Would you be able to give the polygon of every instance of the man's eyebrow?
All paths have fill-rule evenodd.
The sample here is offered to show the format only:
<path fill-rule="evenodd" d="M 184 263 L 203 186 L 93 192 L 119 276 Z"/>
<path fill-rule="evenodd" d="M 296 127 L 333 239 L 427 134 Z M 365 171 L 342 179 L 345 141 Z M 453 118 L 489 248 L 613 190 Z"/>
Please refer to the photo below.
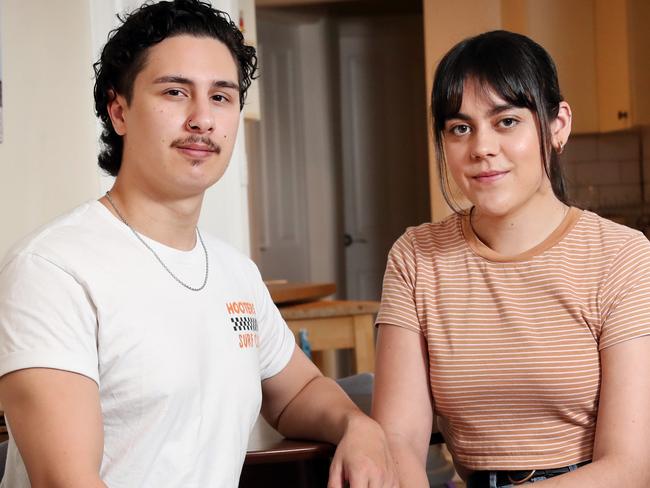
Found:
<path fill-rule="evenodd" d="M 520 108 L 516 106 L 511 104 L 500 104 L 492 107 L 486 114 L 490 117 L 515 108 Z M 473 119 L 470 116 L 461 112 L 459 112 L 447 118 L 447 120 L 459 119 L 465 121 L 470 121 Z"/>
<path fill-rule="evenodd" d="M 239 91 L 240 87 L 238 83 L 233 82 L 231 81 L 221 80 L 213 83 L 213 86 L 218 87 L 224 88 L 228 88 Z"/>
<path fill-rule="evenodd" d="M 173 83 L 185 85 L 194 85 L 195 83 L 190 79 L 182 76 L 172 75 L 168 75 L 166 76 L 162 76 L 154 79 L 154 83 L 157 84 Z M 231 81 L 225 80 L 217 80 L 212 83 L 213 87 L 225 88 L 229 88 L 235 90 L 239 90 L 239 84 Z"/>

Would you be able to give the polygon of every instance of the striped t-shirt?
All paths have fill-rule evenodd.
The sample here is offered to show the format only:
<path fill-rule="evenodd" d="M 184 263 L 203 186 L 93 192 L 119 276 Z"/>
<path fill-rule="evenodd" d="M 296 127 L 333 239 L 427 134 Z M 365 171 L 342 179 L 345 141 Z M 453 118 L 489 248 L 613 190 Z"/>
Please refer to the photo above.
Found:
<path fill-rule="evenodd" d="M 441 222 L 411 228 L 394 244 L 388 259 L 378 324 L 389 324 L 416 331 L 425 335 L 429 354 L 429 376 L 435 414 L 455 460 L 470 469 L 516 469 L 560 467 L 592 458 L 600 381 L 599 350 L 630 339 L 650 334 L 650 242 L 639 232 L 614 223 L 587 211 L 571 208 L 561 225 L 543 242 L 521 255 L 505 258 L 489 248 L 476 237 L 466 217 L 453 215 Z"/>

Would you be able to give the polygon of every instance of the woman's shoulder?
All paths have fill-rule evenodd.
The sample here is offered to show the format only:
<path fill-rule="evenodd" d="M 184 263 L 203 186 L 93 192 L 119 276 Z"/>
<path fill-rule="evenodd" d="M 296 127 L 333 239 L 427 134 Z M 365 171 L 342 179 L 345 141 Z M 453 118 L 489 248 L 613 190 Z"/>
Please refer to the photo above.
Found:
<path fill-rule="evenodd" d="M 598 243 L 609 248 L 626 246 L 632 243 L 650 248 L 650 243 L 643 233 L 638 230 L 634 229 L 601 216 L 589 210 L 583 210 L 580 218 L 572 233 L 574 238 L 586 243 Z"/>
<path fill-rule="evenodd" d="M 416 226 L 408 227 L 397 242 L 419 248 L 436 248 L 447 247 L 463 241 L 462 228 L 462 215 L 457 214 L 453 214 L 439 221 L 423 223 Z"/>
<path fill-rule="evenodd" d="M 576 261 L 598 267 L 605 267 L 611 270 L 632 265 L 636 267 L 640 264 L 650 264 L 650 242 L 642 232 L 608 219 L 588 210 L 583 210 L 578 221 L 573 228 L 562 241 L 561 247 L 573 256 Z"/>

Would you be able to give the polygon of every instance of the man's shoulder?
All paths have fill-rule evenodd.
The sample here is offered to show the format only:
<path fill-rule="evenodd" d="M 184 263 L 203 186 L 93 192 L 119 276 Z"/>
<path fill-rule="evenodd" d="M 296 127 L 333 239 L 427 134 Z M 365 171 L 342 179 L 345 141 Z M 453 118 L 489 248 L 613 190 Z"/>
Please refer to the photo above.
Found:
<path fill-rule="evenodd" d="M 218 237 L 208 233 L 202 233 L 202 237 L 207 248 L 208 248 L 210 259 L 215 259 L 225 266 L 233 266 L 239 268 L 244 268 L 252 270 L 257 270 L 257 267 L 250 257 L 242 251 Z"/>
<path fill-rule="evenodd" d="M 103 224 L 97 205 L 102 205 L 95 201 L 89 201 L 56 218 L 52 221 L 42 226 L 21 239 L 8 252 L 0 265 L 0 271 L 8 263 L 21 256 L 32 255 L 37 255 L 47 259 L 54 259 L 58 256 L 69 255 L 73 256 L 87 248 L 92 235 L 96 235 Z"/>

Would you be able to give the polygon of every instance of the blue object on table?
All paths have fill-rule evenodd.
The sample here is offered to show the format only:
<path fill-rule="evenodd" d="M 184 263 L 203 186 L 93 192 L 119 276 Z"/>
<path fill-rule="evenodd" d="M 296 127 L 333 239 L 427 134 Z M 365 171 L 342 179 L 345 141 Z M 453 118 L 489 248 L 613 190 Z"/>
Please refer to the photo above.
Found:
<path fill-rule="evenodd" d="M 300 329 L 299 334 L 299 343 L 300 347 L 306 356 L 311 360 L 312 358 L 312 350 L 311 345 L 308 338 L 308 333 L 306 329 Z"/>

